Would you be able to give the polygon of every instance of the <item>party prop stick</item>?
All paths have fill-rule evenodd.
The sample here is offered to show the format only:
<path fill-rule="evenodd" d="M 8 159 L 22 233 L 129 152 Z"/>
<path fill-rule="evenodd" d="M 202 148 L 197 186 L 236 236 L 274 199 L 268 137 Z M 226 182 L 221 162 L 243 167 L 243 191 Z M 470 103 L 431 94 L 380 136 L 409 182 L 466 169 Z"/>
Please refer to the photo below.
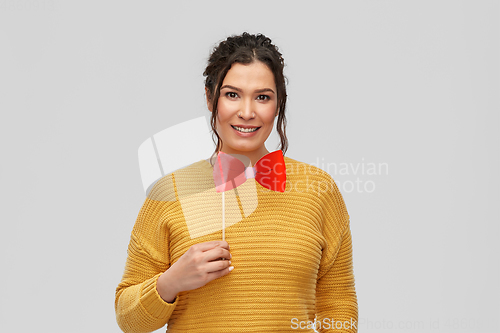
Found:
<path fill-rule="evenodd" d="M 222 152 L 217 153 L 217 159 L 214 168 L 213 175 L 217 193 L 218 192 L 222 192 L 222 240 L 225 241 L 225 192 L 235 188 L 243 183 L 246 179 L 244 174 L 245 168 L 241 169 L 239 166 L 244 164 L 240 160 Z"/>
<path fill-rule="evenodd" d="M 222 240 L 225 241 L 225 195 L 224 197 L 225 192 L 222 192 Z"/>

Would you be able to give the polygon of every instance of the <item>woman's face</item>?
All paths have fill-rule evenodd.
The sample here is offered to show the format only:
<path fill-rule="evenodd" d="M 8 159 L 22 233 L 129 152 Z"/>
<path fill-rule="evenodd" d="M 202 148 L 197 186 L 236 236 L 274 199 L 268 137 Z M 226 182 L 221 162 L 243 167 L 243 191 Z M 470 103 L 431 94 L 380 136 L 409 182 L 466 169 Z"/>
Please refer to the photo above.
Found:
<path fill-rule="evenodd" d="M 277 115 L 277 101 L 276 86 L 273 73 L 266 65 L 258 61 L 248 64 L 233 63 L 223 81 L 218 102 L 218 114 L 216 120 L 216 129 L 223 143 L 222 151 L 229 154 L 238 154 L 245 155 L 250 158 L 253 164 L 261 157 L 268 153 L 265 143 L 273 128 L 274 119 Z M 208 107 L 211 112 L 211 103 L 207 100 Z"/>

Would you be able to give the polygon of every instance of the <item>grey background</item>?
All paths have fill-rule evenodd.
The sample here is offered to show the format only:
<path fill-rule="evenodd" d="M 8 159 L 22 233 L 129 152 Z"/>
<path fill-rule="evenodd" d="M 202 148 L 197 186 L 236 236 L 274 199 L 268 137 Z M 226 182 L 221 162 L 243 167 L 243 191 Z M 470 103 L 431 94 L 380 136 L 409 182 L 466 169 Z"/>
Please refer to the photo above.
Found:
<path fill-rule="evenodd" d="M 352 169 L 345 174 L 328 170 L 340 185 L 351 219 L 360 332 L 499 332 L 499 127 L 499 1 L 309 1 L 305 2 L 265 1 L 240 2 L 214 1 L 180 2 L 154 1 L 4 1 L 0 1 L 0 60 L 1 228 L 0 257 L 1 263 L 0 332 L 119 332 L 114 313 L 114 292 L 123 272 L 130 232 L 145 197 L 138 168 L 137 149 L 145 139 L 167 127 L 206 114 L 202 73 L 211 47 L 229 35 L 245 31 L 265 33 L 281 48 L 287 64 L 290 157 L 301 161 L 341 167 L 343 162 Z M 360 170 L 369 163 L 386 165 L 388 170 L 374 175 Z M 355 182 L 369 186 L 352 189 Z"/>

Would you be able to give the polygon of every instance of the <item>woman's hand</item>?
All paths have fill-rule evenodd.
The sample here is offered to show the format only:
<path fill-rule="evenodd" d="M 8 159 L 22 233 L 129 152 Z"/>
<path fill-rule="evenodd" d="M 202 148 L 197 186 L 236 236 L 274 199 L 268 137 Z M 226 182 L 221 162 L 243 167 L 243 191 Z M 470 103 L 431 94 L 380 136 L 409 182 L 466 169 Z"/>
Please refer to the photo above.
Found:
<path fill-rule="evenodd" d="M 158 292 L 162 299 L 169 303 L 173 303 L 178 293 L 199 288 L 211 281 L 228 274 L 233 268 L 230 261 L 231 257 L 229 250 L 229 244 L 225 241 L 211 241 L 193 245 L 166 271 L 158 278 L 156 287 Z M 220 260 L 221 258 L 228 260 Z"/>

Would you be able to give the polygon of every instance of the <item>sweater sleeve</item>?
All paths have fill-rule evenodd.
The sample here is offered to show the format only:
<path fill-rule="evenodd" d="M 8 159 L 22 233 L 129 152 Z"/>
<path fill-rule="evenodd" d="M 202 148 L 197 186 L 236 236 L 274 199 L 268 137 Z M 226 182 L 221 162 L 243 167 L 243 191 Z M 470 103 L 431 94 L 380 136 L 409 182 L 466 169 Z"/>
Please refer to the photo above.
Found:
<path fill-rule="evenodd" d="M 167 228 L 161 222 L 161 217 L 171 203 L 146 198 L 137 218 L 136 222 L 132 231 L 124 273 L 121 281 L 116 290 L 115 299 L 115 308 L 117 323 L 123 332 L 137 333 L 142 332 L 151 332 L 164 326 L 168 321 L 178 302 L 178 296 L 172 304 L 164 301 L 157 292 L 156 285 L 158 277 L 169 268 L 169 257 L 168 252 L 169 236 Z"/>
<path fill-rule="evenodd" d="M 353 269 L 352 244 L 349 217 L 342 196 L 332 179 L 332 191 L 327 194 L 324 234 L 327 241 L 327 247 L 323 252 L 322 263 L 318 277 L 316 292 L 316 312 L 319 332 L 357 332 L 358 320 L 358 308 Z"/>

